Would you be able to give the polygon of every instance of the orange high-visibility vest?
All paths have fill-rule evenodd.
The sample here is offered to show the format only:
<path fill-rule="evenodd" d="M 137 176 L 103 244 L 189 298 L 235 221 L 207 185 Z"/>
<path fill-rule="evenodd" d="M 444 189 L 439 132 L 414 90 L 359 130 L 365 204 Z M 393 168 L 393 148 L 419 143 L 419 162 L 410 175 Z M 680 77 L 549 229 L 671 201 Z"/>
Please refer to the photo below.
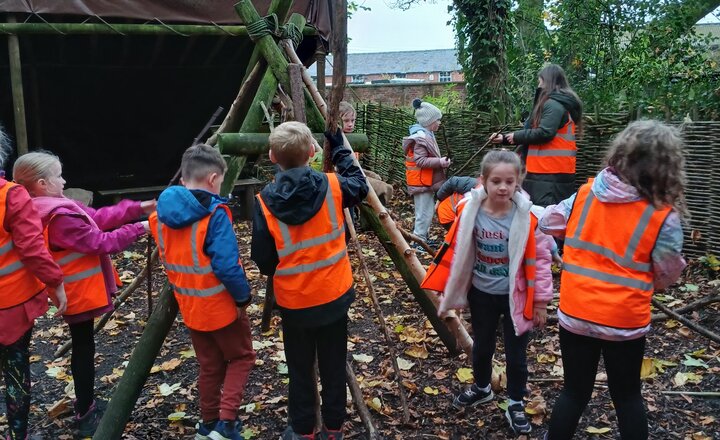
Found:
<path fill-rule="evenodd" d="M 48 248 L 53 258 L 60 267 L 63 273 L 65 290 L 67 298 L 67 307 L 65 315 L 74 315 L 110 305 L 105 285 L 100 256 L 80 253 L 72 250 L 53 251 L 50 247 L 48 229 L 55 215 L 52 215 L 45 228 L 45 237 Z"/>
<path fill-rule="evenodd" d="M 158 220 L 156 211 L 149 216 L 150 230 L 158 246 L 160 259 L 165 269 L 169 282 L 172 286 L 185 324 L 191 329 L 199 331 L 213 331 L 227 326 L 237 319 L 237 311 L 235 301 L 222 283 L 213 272 L 210 258 L 203 249 L 212 214 L 205 217 L 184 228 L 172 229 Z M 226 205 L 218 205 L 217 209 L 224 209 L 232 222 L 232 214 Z"/>
<path fill-rule="evenodd" d="M 278 305 L 287 309 L 302 309 L 329 303 L 346 293 L 352 285 L 353 279 L 345 241 L 345 231 L 340 182 L 334 173 L 326 173 L 328 184 L 324 202 L 318 212 L 306 222 L 298 225 L 288 225 L 281 221 L 270 212 L 260 194 L 258 200 L 267 223 L 270 234 L 274 238 L 279 260 L 273 279 L 274 292 Z"/>
<path fill-rule="evenodd" d="M 466 204 L 459 204 L 457 218 L 446 235 L 444 241 L 427 270 L 425 278 L 421 282 L 421 288 L 444 292 L 450 272 L 451 263 L 454 256 L 457 237 L 456 236 L 460 221 L 460 216 Z M 523 307 L 523 316 L 529 320 L 533 319 L 536 270 L 536 244 L 535 231 L 537 227 L 538 220 L 534 214 L 530 212 L 530 229 L 524 253 L 523 267 L 527 283 L 527 290 L 526 301 Z"/>
<path fill-rule="evenodd" d="M 650 302 L 654 287 L 651 254 L 660 230 L 671 208 L 656 209 L 653 205 L 644 200 L 626 203 L 604 203 L 598 200 L 592 191 L 592 178 L 578 192 L 567 224 L 560 292 L 560 310 L 568 316 L 602 325 L 619 328 L 638 328 L 648 325 L 651 319 Z"/>
<path fill-rule="evenodd" d="M 576 171 L 576 160 L 577 148 L 575 134 L 576 128 L 574 122 L 568 112 L 568 122 L 558 130 L 554 138 L 547 143 L 540 145 L 529 145 L 526 162 L 527 172 L 539 174 L 574 174 Z"/>
<path fill-rule="evenodd" d="M 3 227 L 6 212 L 8 191 L 17 184 L 8 181 L 0 190 L 0 309 L 5 309 L 13 307 L 28 301 L 44 289 L 45 285 L 34 276 L 23 264 L 13 243 L 11 234 Z"/>
<path fill-rule="evenodd" d="M 453 223 L 458 214 L 457 213 L 457 206 L 459 202 L 463 197 L 464 194 L 454 193 L 439 203 L 437 207 L 437 214 L 440 225 L 445 225 Z"/>
<path fill-rule="evenodd" d="M 405 158 L 406 174 L 406 181 L 409 186 L 424 186 L 428 187 L 433 185 L 433 168 L 422 168 L 417 165 L 414 158 L 414 145 L 409 147 L 409 149 Z"/>

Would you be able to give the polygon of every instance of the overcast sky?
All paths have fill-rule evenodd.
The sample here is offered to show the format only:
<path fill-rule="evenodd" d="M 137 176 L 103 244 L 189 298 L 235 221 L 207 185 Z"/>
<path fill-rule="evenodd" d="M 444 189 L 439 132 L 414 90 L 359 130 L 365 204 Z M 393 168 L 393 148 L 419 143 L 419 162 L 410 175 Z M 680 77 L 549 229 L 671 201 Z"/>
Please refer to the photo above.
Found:
<path fill-rule="evenodd" d="M 455 46 L 453 28 L 447 24 L 451 17 L 447 9 L 453 0 L 437 0 L 423 1 L 406 11 L 392 8 L 393 0 L 357 0 L 359 4 L 369 7 L 370 11 L 361 10 L 354 13 L 348 24 L 348 32 L 350 39 L 348 47 L 349 53 L 359 53 L 453 48 Z M 710 14 L 700 22 L 719 22 L 717 17 Z M 714 12 L 720 15 L 720 9 Z"/>
<path fill-rule="evenodd" d="M 452 27 L 447 24 L 451 17 L 447 10 L 452 0 L 438 0 L 431 3 L 423 2 L 406 11 L 390 8 L 394 0 L 358 0 L 358 3 L 370 8 L 370 12 L 361 10 L 354 13 L 348 24 L 348 33 L 350 40 L 348 47 L 349 53 L 421 50 L 428 49 L 446 49 L 454 47 L 454 36 Z"/>

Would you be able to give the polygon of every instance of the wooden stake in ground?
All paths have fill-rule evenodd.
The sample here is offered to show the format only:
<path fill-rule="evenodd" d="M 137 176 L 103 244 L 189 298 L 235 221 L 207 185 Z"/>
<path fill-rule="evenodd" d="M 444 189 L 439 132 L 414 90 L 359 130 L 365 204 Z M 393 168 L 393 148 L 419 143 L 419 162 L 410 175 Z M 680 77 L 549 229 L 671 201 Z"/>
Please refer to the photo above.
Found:
<path fill-rule="evenodd" d="M 365 279 L 368 292 L 372 302 L 374 310 L 386 341 L 392 364 L 394 371 L 403 413 L 403 423 L 408 424 L 410 420 L 410 416 L 407 403 L 407 399 L 399 367 L 397 361 L 398 355 L 392 338 L 387 326 L 386 321 L 375 292 L 373 283 L 364 257 L 362 253 L 362 249 L 357 236 L 349 209 L 345 207 L 344 211 L 346 226 L 350 232 L 351 238 L 356 251 L 358 258 L 361 270 Z"/>
<path fill-rule="evenodd" d="M 18 36 L 12 34 L 8 36 L 8 49 L 13 106 L 15 123 L 15 133 L 18 157 L 19 156 L 28 152 L 28 140 L 24 96 L 22 74 L 22 65 L 21 61 Z M 16 23 L 16 18 L 12 15 L 8 17 L 8 23 Z"/>

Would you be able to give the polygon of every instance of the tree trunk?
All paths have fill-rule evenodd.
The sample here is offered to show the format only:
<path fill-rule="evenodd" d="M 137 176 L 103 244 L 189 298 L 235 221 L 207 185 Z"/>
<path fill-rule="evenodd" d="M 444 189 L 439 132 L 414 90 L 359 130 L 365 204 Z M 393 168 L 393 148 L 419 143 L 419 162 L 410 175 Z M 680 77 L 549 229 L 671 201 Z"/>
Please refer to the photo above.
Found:
<path fill-rule="evenodd" d="M 106 409 L 94 438 L 108 440 L 115 440 L 120 439 L 137 400 L 148 377 L 151 369 L 178 312 L 178 306 L 170 285 L 166 283 L 159 297 L 154 311 L 133 351 L 127 367 L 124 372 Z"/>

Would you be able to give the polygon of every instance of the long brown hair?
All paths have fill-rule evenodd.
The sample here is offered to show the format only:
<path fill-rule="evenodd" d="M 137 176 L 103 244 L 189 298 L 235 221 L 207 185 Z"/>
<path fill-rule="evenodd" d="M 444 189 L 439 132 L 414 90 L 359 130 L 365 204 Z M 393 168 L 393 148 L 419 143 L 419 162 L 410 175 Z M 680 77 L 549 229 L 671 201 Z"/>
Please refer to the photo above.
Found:
<path fill-rule="evenodd" d="M 614 140 L 607 153 L 606 163 L 622 180 L 636 188 L 641 196 L 656 207 L 673 206 L 682 215 L 687 215 L 684 199 L 685 177 L 685 161 L 683 153 L 683 140 L 678 130 L 658 121 L 650 120 L 641 120 L 630 123 Z"/>
<path fill-rule="evenodd" d="M 579 120 L 574 120 L 578 133 L 582 131 L 582 102 L 580 98 L 570 86 L 565 73 L 561 66 L 554 64 L 547 64 L 538 74 L 538 78 L 543 80 L 543 85 L 541 88 L 533 110 L 533 114 L 532 123 L 533 127 L 538 127 L 542 116 L 543 107 L 552 93 L 559 93 L 571 96 L 577 101 L 580 109 L 580 113 Z"/>

